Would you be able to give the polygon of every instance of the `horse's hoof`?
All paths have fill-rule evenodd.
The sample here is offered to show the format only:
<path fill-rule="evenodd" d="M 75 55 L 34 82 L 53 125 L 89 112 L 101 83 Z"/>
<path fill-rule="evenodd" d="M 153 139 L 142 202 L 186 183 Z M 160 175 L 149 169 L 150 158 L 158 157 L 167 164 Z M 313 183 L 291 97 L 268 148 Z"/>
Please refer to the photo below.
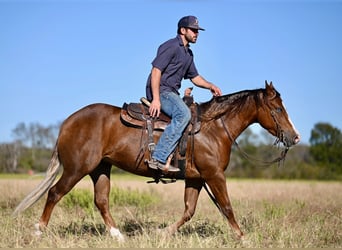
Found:
<path fill-rule="evenodd" d="M 38 230 L 37 229 L 34 233 L 35 236 L 40 237 L 42 235 L 42 231 Z"/>
<path fill-rule="evenodd" d="M 119 229 L 112 227 L 111 226 L 110 233 L 112 237 L 115 237 L 118 241 L 119 242 L 124 242 L 125 240 L 124 236 L 123 235 L 119 230 Z"/>
<path fill-rule="evenodd" d="M 39 237 L 40 236 L 42 235 L 42 230 L 41 232 L 39 223 L 36 223 L 34 226 L 35 230 L 34 235 Z"/>
<path fill-rule="evenodd" d="M 243 234 L 240 238 L 241 243 L 243 247 L 247 248 L 251 247 L 251 242 L 248 238 L 248 237 L 244 235 Z"/>

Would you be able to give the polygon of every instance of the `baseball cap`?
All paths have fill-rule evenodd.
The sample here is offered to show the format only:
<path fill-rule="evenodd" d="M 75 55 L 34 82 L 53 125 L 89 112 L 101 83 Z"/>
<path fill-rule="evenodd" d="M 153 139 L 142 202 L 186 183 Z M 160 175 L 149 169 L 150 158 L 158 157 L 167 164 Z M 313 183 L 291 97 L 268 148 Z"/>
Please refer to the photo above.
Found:
<path fill-rule="evenodd" d="M 206 30 L 200 27 L 199 26 L 197 17 L 193 16 L 185 16 L 180 19 L 178 23 L 178 28 L 184 27 L 185 28 L 190 28 L 200 30 L 204 30 L 202 31 Z"/>

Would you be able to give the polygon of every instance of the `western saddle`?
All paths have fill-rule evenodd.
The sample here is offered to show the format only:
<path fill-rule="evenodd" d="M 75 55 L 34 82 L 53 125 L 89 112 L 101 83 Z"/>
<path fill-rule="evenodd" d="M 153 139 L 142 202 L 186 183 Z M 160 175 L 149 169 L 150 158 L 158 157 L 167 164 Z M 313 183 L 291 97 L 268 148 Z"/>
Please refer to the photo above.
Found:
<path fill-rule="evenodd" d="M 150 151 L 150 158 L 154 149 L 155 142 L 153 134 L 153 131 L 163 131 L 170 122 L 171 118 L 163 112 L 161 112 L 158 118 L 152 118 L 149 114 L 149 101 L 143 97 L 140 99 L 141 103 L 124 103 L 121 112 L 121 121 L 127 126 L 143 129 L 142 137 L 144 137 L 141 141 L 140 152 L 136 160 L 136 166 L 138 166 L 144 156 L 147 149 Z M 185 166 L 189 164 L 189 162 L 186 164 L 187 159 L 192 165 L 193 137 L 200 129 L 200 121 L 199 117 L 198 104 L 193 102 L 193 96 L 184 96 L 183 99 L 190 109 L 191 111 L 191 120 L 188 126 L 183 133 L 183 134 L 173 155 L 172 165 L 181 169 L 181 171 L 177 174 L 176 179 L 184 179 L 186 171 Z M 189 151 L 190 155 L 186 156 L 188 142 L 189 136 L 191 139 L 191 150 Z M 157 182 L 160 180 L 160 176 L 153 181 L 153 182 Z M 147 141 L 146 138 L 146 133 L 147 135 Z"/>

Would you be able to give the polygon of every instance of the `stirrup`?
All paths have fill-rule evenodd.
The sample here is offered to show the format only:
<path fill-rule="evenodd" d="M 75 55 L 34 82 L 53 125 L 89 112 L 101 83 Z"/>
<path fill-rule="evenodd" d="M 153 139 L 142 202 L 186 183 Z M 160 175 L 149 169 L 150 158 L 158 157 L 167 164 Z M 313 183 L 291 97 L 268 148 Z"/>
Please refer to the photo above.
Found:
<path fill-rule="evenodd" d="M 162 182 L 164 184 L 174 183 L 178 180 L 175 179 L 165 180 L 160 177 L 155 177 L 153 178 L 154 180 L 147 181 L 148 184 L 153 183 L 159 184 L 157 183 Z"/>

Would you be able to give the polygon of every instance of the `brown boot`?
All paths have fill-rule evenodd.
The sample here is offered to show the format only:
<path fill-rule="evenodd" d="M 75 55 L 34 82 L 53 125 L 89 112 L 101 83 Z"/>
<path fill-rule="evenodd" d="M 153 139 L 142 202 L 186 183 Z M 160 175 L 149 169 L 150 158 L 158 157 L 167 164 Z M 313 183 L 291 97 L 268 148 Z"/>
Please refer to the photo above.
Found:
<path fill-rule="evenodd" d="M 158 161 L 158 160 L 153 159 L 149 161 L 148 162 L 148 166 L 153 169 L 159 169 L 165 172 L 179 172 L 180 170 L 180 169 L 173 166 L 169 164 L 164 164 Z"/>

